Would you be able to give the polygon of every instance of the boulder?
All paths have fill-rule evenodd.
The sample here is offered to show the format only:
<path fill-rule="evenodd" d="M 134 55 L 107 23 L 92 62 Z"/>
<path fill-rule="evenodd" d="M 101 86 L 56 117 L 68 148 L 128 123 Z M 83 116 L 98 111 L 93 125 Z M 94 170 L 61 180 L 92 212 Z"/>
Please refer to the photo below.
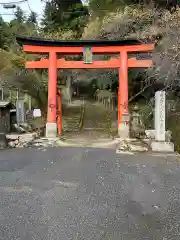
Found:
<path fill-rule="evenodd" d="M 14 143 L 16 146 L 19 142 L 19 140 L 15 140 Z"/>
<path fill-rule="evenodd" d="M 15 148 L 16 144 L 15 145 L 15 141 L 10 141 L 9 143 L 8 141 L 8 146 L 11 148 Z"/>
<path fill-rule="evenodd" d="M 19 135 L 17 134 L 7 134 L 6 137 L 9 141 L 14 141 L 19 139 Z"/>

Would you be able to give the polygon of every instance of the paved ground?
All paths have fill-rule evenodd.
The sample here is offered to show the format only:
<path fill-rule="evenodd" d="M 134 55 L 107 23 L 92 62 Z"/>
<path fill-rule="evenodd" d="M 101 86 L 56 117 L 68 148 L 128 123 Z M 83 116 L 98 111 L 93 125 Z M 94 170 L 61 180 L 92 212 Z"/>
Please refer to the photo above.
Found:
<path fill-rule="evenodd" d="M 114 150 L 98 149 L 68 148 L 49 148 L 47 151 L 35 149 L 18 149 L 2 151 L 0 153 L 0 240 L 41 240 L 84 240 L 141 240 L 154 239 L 159 240 L 180 239 L 180 166 L 178 160 L 173 157 L 166 158 L 157 156 L 143 155 L 132 156 L 128 155 L 116 155 Z"/>

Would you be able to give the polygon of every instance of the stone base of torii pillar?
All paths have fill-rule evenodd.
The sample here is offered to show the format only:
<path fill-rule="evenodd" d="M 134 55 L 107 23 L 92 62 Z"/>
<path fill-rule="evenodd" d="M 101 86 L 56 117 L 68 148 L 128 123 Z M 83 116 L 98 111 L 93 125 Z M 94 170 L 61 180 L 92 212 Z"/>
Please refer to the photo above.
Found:
<path fill-rule="evenodd" d="M 118 135 L 120 139 L 129 139 L 130 132 L 129 125 L 129 114 L 123 114 L 122 117 L 121 123 L 119 124 L 118 129 Z"/>
<path fill-rule="evenodd" d="M 166 107 L 166 95 L 165 91 L 157 91 L 155 95 L 155 140 L 152 141 L 151 146 L 152 151 L 157 152 L 174 152 L 174 144 L 171 142 L 167 142 L 166 139 L 166 130 L 165 123 L 166 115 L 165 111 Z"/>
<path fill-rule="evenodd" d="M 55 123 L 46 123 L 46 135 L 45 133 L 46 138 L 56 138 L 57 136 L 57 124 Z"/>

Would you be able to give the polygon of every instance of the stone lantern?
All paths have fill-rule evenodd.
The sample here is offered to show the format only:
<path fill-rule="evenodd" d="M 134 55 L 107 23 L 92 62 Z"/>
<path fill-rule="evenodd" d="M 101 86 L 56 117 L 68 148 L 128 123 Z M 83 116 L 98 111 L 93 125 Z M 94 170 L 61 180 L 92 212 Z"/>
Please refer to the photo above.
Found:
<path fill-rule="evenodd" d="M 141 122 L 141 117 L 139 112 L 140 110 L 138 106 L 136 105 L 135 105 L 132 110 L 130 117 L 130 131 L 131 137 L 136 138 L 141 138 L 145 136 L 145 133 L 142 121 Z"/>

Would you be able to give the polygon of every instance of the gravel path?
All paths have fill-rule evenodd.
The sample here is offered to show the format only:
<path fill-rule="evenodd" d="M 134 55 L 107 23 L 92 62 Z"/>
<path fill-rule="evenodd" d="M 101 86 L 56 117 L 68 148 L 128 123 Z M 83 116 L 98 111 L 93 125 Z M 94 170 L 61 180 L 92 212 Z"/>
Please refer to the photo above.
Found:
<path fill-rule="evenodd" d="M 180 239 L 180 217 L 179 213 L 180 209 L 180 166 L 178 160 L 174 157 L 167 158 L 162 156 L 140 155 L 116 155 L 114 150 L 100 149 L 70 148 L 51 148 L 42 150 L 32 149 L 15 149 L 0 152 L 0 240 L 41 240 L 137 240 L 150 240 L 154 239 L 159 240 Z"/>

